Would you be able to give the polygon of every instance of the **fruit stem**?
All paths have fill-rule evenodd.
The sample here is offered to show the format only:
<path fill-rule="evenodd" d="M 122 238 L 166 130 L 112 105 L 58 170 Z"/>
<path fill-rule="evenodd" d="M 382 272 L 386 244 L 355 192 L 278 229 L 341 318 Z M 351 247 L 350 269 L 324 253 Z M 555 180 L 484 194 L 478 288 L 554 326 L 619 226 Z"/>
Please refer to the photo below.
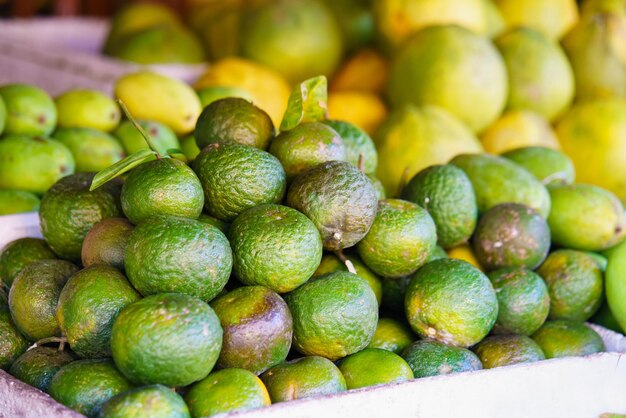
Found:
<path fill-rule="evenodd" d="M 149 147 L 156 155 L 157 159 L 161 159 L 165 157 L 158 150 L 150 137 L 134 118 L 130 113 L 128 109 L 124 103 L 121 99 L 116 99 L 116 100 L 126 117 L 140 133 Z"/>
<path fill-rule="evenodd" d="M 63 337 L 47 337 L 49 338 L 44 338 L 36 342 L 30 347 L 27 349 L 29 350 L 48 343 L 52 343 L 56 342 L 59 343 L 59 351 L 63 351 L 65 346 L 65 343 L 67 343 L 67 338 Z"/>
<path fill-rule="evenodd" d="M 352 262 L 344 255 L 342 250 L 338 250 L 334 252 L 337 257 L 338 258 L 345 264 L 349 272 L 353 274 L 357 274 L 356 270 Z"/>
<path fill-rule="evenodd" d="M 403 171 L 399 182 L 397 194 L 398 197 L 402 196 L 402 193 L 409 180 L 409 168 L 407 165 Z"/>
<path fill-rule="evenodd" d="M 357 167 L 361 172 L 365 173 L 365 159 L 364 154 L 362 151 L 359 155 Z"/>

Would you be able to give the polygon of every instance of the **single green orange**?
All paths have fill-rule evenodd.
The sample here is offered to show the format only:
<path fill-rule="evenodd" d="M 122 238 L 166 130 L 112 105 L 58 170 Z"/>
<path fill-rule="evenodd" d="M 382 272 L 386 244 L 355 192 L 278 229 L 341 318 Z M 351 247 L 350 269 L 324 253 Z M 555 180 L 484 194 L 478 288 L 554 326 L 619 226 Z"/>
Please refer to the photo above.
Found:
<path fill-rule="evenodd" d="M 271 368 L 260 376 L 269 393 L 272 403 L 308 398 L 338 393 L 347 390 L 345 379 L 341 372 L 334 363 L 325 358 L 317 356 L 310 356 L 296 359 Z"/>
<path fill-rule="evenodd" d="M 334 360 L 359 351 L 367 346 L 373 337 L 378 319 L 378 306 L 375 295 L 365 280 L 349 272 L 337 271 L 320 277 L 303 285 L 287 295 L 285 299 L 292 313 L 294 330 L 293 341 L 294 348 L 306 355 L 319 355 Z M 323 322 L 317 318 L 324 318 Z"/>
<path fill-rule="evenodd" d="M 75 162 L 75 168 L 76 172 L 98 172 L 108 167 L 122 159 L 125 155 L 124 150 L 117 140 L 108 133 L 92 128 L 74 127 L 72 128 L 60 128 L 55 131 L 52 138 L 66 146 L 72 154 Z"/>
<path fill-rule="evenodd" d="M 93 177 L 93 173 L 79 173 L 61 179 L 50 188 L 44 195 L 42 199 L 39 215 L 43 237 L 54 252 L 61 257 L 74 261 L 80 261 L 82 244 L 85 236 L 94 225 L 103 219 L 122 216 L 119 202 L 120 190 L 120 183 L 116 181 L 109 182 L 94 191 L 89 191 Z"/>
<path fill-rule="evenodd" d="M 397 354 L 386 350 L 374 348 L 365 348 L 365 349 L 349 356 L 341 360 L 338 367 L 344 376 L 346 383 L 348 389 L 355 389 L 370 386 L 407 381 L 414 378 L 413 371 L 404 359 Z"/>
<path fill-rule="evenodd" d="M 487 277 L 479 270 L 463 260 L 445 258 L 433 261 L 422 267 L 412 278 L 406 291 L 405 302 L 405 312 L 410 325 L 414 331 L 424 338 L 431 338 L 444 343 L 466 347 L 473 345 L 483 339 L 492 330 L 498 315 L 498 304 L 495 291 Z"/>
<path fill-rule="evenodd" d="M 223 370 L 215 371 L 204 379 L 192 385 L 186 394 L 185 399 L 193 418 L 201 418 L 238 411 L 242 411 L 259 408 L 270 405 L 270 397 L 262 381 L 254 374 L 247 370 L 235 368 L 229 368 Z"/>
<path fill-rule="evenodd" d="M 48 94 L 43 90 L 33 85 L 21 84 L 8 84 L 0 87 L 0 96 L 6 106 L 7 116 L 4 131 L 4 135 L 37 135 L 48 136 L 54 129 L 57 122 L 57 110 L 54 102 Z"/>
<path fill-rule="evenodd" d="M 586 253 L 574 250 L 556 250 L 550 254 L 546 260 L 537 271 L 547 284 L 550 296 L 550 319 L 562 319 L 582 322 L 590 318 L 598 310 L 603 299 L 603 292 L 604 288 L 602 271 L 594 260 Z"/>
<path fill-rule="evenodd" d="M 305 215 L 292 208 L 275 204 L 264 204 L 247 210 L 237 217 L 229 229 L 229 237 L 233 252 L 234 260 L 233 266 L 235 274 L 245 284 L 266 286 L 279 293 L 289 292 L 306 282 L 313 274 L 318 266 L 322 256 L 322 240 L 316 227 Z"/>
<path fill-rule="evenodd" d="M 495 206 L 502 203 L 520 203 L 535 209 L 545 218 L 549 216 L 551 204 L 550 196 L 546 188 L 536 177 L 520 166 L 510 160 L 503 157 L 487 154 L 462 154 L 452 159 L 450 163 L 460 168 L 466 173 L 472 184 L 475 193 L 479 212 L 483 213 Z"/>
<path fill-rule="evenodd" d="M 0 279 L 8 289 L 11 287 L 13 282 L 22 269 L 34 262 L 47 259 L 54 259 L 57 257 L 48 246 L 44 240 L 36 238 L 20 238 L 5 245 L 0 254 Z"/>
<path fill-rule="evenodd" d="M 547 359 L 554 358 L 574 356 L 583 356 L 604 351 L 605 347 L 602 338 L 592 329 L 582 323 L 566 320 L 552 320 L 547 322 L 531 337 L 541 348 Z"/>
<path fill-rule="evenodd" d="M 0 216 L 20 213 L 35 212 L 39 209 L 40 204 L 40 200 L 38 196 L 31 192 L 19 190 L 0 189 Z"/>
<path fill-rule="evenodd" d="M 480 219 L 473 237 L 473 244 L 474 252 L 480 264 L 488 270 L 492 270 L 505 267 L 518 267 L 532 270 L 539 266 L 547 256 L 551 244 L 550 235 L 550 230 L 546 221 L 538 212 L 527 206 L 515 203 L 505 203 L 494 206 L 483 214 Z"/>
<path fill-rule="evenodd" d="M 60 350 L 56 348 L 44 346 L 37 346 L 27 351 L 16 359 L 12 364 L 8 372 L 18 379 L 47 393 L 51 381 L 54 375 L 60 368 L 74 360 L 74 356 L 67 351 Z"/>
<path fill-rule="evenodd" d="M 198 118 L 194 133 L 197 145 L 201 149 L 212 143 L 227 142 L 233 142 L 254 147 L 265 150 L 274 136 L 274 127 L 271 119 L 267 113 L 246 99 L 238 97 L 230 97 L 215 101 L 206 106 Z"/>
<path fill-rule="evenodd" d="M 138 120 L 137 122 L 148 136 L 158 152 L 165 155 L 169 149 L 179 149 L 181 146 L 176 135 L 171 128 L 164 124 L 156 121 L 148 120 Z M 149 148 L 143 136 L 137 129 L 132 122 L 128 120 L 123 120 L 112 133 L 122 145 L 127 154 L 131 154 Z"/>
<path fill-rule="evenodd" d="M 0 369 L 8 369 L 12 364 L 21 354 L 25 352 L 29 345 L 29 343 L 25 336 L 21 333 L 15 325 L 11 317 L 11 314 L 8 309 L 0 309 L 0 336 L 3 336 L 0 340 Z"/>
<path fill-rule="evenodd" d="M 544 360 L 545 356 L 538 344 L 532 339 L 527 336 L 519 335 L 501 335 L 497 336 L 490 336 L 486 338 L 474 347 L 473 350 L 482 362 L 483 368 L 487 369 L 523 363 L 527 363 Z"/>
<path fill-rule="evenodd" d="M 575 179 L 575 169 L 571 160 L 565 153 L 550 148 L 539 146 L 528 146 L 530 147 L 516 148 L 501 155 L 524 168 L 540 180 L 545 185 L 572 184 Z"/>
<path fill-rule="evenodd" d="M 467 349 L 445 344 L 437 341 L 425 339 L 414 342 L 403 351 L 402 356 L 409 365 L 413 371 L 415 378 L 441 375 L 478 370 L 483 369 L 480 359 L 472 352 Z"/>
<path fill-rule="evenodd" d="M 103 404 L 116 395 L 132 388 L 132 384 L 118 371 L 110 359 L 91 359 L 75 361 L 65 365 L 54 375 L 49 385 L 49 394 L 58 402 L 90 418 L 96 418 Z"/>
<path fill-rule="evenodd" d="M 488 276 L 496 292 L 499 307 L 497 320 L 492 331 L 495 334 L 516 334 L 529 336 L 539 329 L 547 318 L 550 310 L 550 296 L 546 284 L 539 275 L 529 270 L 513 267 L 500 269 L 490 272 Z"/>
<path fill-rule="evenodd" d="M 234 143 L 213 143 L 202 150 L 193 162 L 193 167 L 201 182 L 205 195 L 205 206 L 209 214 L 219 219 L 230 222 L 246 209 L 265 203 L 280 203 L 284 196 L 286 188 L 286 179 L 285 172 L 278 159 L 266 152 L 253 147 Z"/>
<path fill-rule="evenodd" d="M 117 395 L 108 400 L 102 407 L 98 416 L 100 418 L 139 418 L 143 417 L 158 418 L 190 418 L 190 412 L 182 397 L 176 393 L 173 389 L 160 385 L 149 385 L 128 390 Z"/>
<path fill-rule="evenodd" d="M 311 219 L 321 233 L 324 249 L 329 250 L 337 250 L 353 246 L 367 234 L 375 218 L 378 202 L 376 190 L 368 177 L 348 162 L 338 161 L 331 161 L 318 165 L 296 177 L 289 188 L 286 201 L 288 205 L 298 210 Z"/>
<path fill-rule="evenodd" d="M 552 210 L 548 219 L 553 242 L 562 247 L 580 250 L 597 251 L 606 249 L 619 243 L 626 235 L 626 217 L 622 203 L 613 193 L 599 187 L 587 184 L 551 186 L 549 190 L 552 203 Z"/>
<path fill-rule="evenodd" d="M 63 335 L 66 337 L 71 348 L 78 356 L 85 358 L 111 357 L 110 343 L 111 329 L 114 321 L 122 308 L 140 299 L 141 295 L 135 290 L 119 270 L 112 266 L 94 266 L 84 269 L 70 277 L 60 294 L 56 311 L 57 319 Z"/>
<path fill-rule="evenodd" d="M 217 363 L 220 368 L 239 368 L 248 370 L 257 375 L 282 362 L 286 359 L 291 346 L 293 330 L 292 316 L 286 303 L 278 294 L 263 286 L 244 286 L 222 295 L 211 302 L 211 306 L 219 318 L 224 332 L 222 347 Z"/>
<path fill-rule="evenodd" d="M 59 128 L 73 128 L 78 127 L 95 129 L 108 132 L 114 129 L 120 123 L 121 113 L 119 108 L 113 99 L 99 91 L 95 90 L 79 89 L 74 89 L 65 92 L 56 98 L 55 102 L 58 115 L 57 122 Z"/>
<path fill-rule="evenodd" d="M 185 386 L 206 377 L 215 365 L 221 349 L 223 332 L 218 317 L 208 305 L 199 299 L 187 295 L 171 293 L 162 293 L 144 298 L 125 307 L 114 321 L 111 336 L 111 349 L 116 365 L 131 381 L 142 384 L 153 384 L 158 383 L 170 386 Z"/>
<path fill-rule="evenodd" d="M 368 267 L 378 274 L 384 277 L 395 278 L 406 276 L 413 273 L 426 262 L 436 245 L 437 239 L 436 226 L 431 217 L 426 210 L 414 203 L 398 199 L 385 199 L 379 201 L 377 214 L 371 228 L 365 236 L 357 245 L 358 253 Z"/>
<path fill-rule="evenodd" d="M 121 195 L 121 204 L 124 214 L 132 223 L 137 224 L 152 216 L 159 215 L 169 215 L 197 219 L 202 211 L 204 200 L 202 185 L 194 172 L 183 162 L 170 158 L 162 158 L 142 164 L 132 170 L 123 185 Z"/>
<path fill-rule="evenodd" d="M 374 335 L 367 348 L 373 348 L 382 349 L 399 354 L 416 339 L 416 337 L 409 327 L 402 322 L 396 319 L 384 317 L 379 319 Z"/>
<path fill-rule="evenodd" d="M 126 218 L 107 218 L 95 224 L 86 235 L 84 239 L 81 251 L 81 259 L 84 267 L 89 267 L 95 265 L 108 265 L 124 271 L 124 253 L 130 234 L 133 229 L 132 225 Z"/>
<path fill-rule="evenodd" d="M 41 339 L 56 336 L 61 336 L 61 331 L 56 316 L 56 310 L 59 296 L 69 277 L 79 270 L 74 264 L 61 260 L 43 260 L 31 264 L 24 268 L 16 278 L 9 292 L 9 304 L 13 319 L 18 329 L 31 341 L 37 341 Z"/>
<path fill-rule="evenodd" d="M 305 122 L 288 131 L 282 132 L 271 142 L 269 150 L 281 163 L 285 169 L 288 181 L 309 169 L 324 162 L 336 160 L 344 162 L 347 158 L 346 148 L 340 135 L 331 127 L 319 122 Z"/>
<path fill-rule="evenodd" d="M 378 156 L 374 142 L 366 132 L 349 122 L 336 120 L 326 120 L 323 123 L 329 126 L 339 134 L 346 150 L 346 160 L 367 174 L 375 174 L 378 166 Z"/>
<path fill-rule="evenodd" d="M 75 170 L 75 161 L 69 149 L 60 142 L 41 136 L 12 135 L 3 137 L 0 143 L 0 188 L 5 189 L 26 191 L 40 195 L 44 193 L 62 177 L 73 174 Z"/>
<path fill-rule="evenodd" d="M 322 259 L 312 277 L 316 277 L 336 271 L 349 271 L 348 262 L 352 265 L 357 275 L 368 282 L 376 297 L 378 303 L 380 307 L 382 301 L 383 289 L 381 278 L 369 269 L 357 255 L 344 255 L 345 261 L 341 261 L 335 254 L 327 254 L 322 256 Z"/>
<path fill-rule="evenodd" d="M 227 239 L 221 231 L 210 225 L 186 218 L 160 216 L 150 218 L 135 228 L 130 235 L 125 252 L 125 266 L 127 277 L 135 288 L 144 296 L 160 293 L 171 292 L 182 293 L 198 297 L 208 302 L 212 299 L 224 288 L 232 269 L 232 253 Z"/>
<path fill-rule="evenodd" d="M 451 165 L 435 165 L 422 170 L 413 177 L 402 191 L 402 198 L 415 203 L 426 209 L 431 216 L 437 228 L 438 244 L 445 248 L 451 248 L 466 242 L 472 234 L 476 226 L 478 210 L 476 199 L 472 184 L 466 174 L 458 167 Z"/>

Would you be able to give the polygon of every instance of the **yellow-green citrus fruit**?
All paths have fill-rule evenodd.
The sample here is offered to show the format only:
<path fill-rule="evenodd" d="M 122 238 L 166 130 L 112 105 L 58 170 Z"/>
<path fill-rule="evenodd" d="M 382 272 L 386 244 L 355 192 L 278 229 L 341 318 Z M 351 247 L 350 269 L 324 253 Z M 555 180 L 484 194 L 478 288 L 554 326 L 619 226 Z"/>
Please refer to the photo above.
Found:
<path fill-rule="evenodd" d="M 473 350 L 481 360 L 483 368 L 487 369 L 523 363 L 528 363 L 543 360 L 545 359 L 545 355 L 537 343 L 529 337 L 521 335 L 501 335 L 497 336 L 490 336 L 486 338 L 474 347 Z"/>
<path fill-rule="evenodd" d="M 594 330 L 579 322 L 563 320 L 555 320 L 551 321 L 547 321 L 532 337 L 541 348 L 547 359 L 555 358 L 576 356 L 578 357 L 605 351 L 605 346 L 603 340 Z"/>
<path fill-rule="evenodd" d="M 425 339 L 414 342 L 403 351 L 402 355 L 413 371 L 415 378 L 418 378 L 478 370 L 483 368 L 479 358 L 470 350 L 463 348 L 445 344 L 434 340 Z"/>
<path fill-rule="evenodd" d="M 364 350 L 348 356 L 340 361 L 339 368 L 344 376 L 346 383 L 348 389 L 355 389 L 370 386 L 407 381 L 414 378 L 413 371 L 402 357 L 392 352 L 385 350 L 373 348 L 365 348 Z"/>
<path fill-rule="evenodd" d="M 95 129 L 106 132 L 113 130 L 120 122 L 121 114 L 120 110 L 116 103 L 109 97 L 98 90 L 74 89 L 66 92 L 57 97 L 55 101 L 58 117 L 57 123 L 59 128 L 73 128 L 78 127 Z"/>

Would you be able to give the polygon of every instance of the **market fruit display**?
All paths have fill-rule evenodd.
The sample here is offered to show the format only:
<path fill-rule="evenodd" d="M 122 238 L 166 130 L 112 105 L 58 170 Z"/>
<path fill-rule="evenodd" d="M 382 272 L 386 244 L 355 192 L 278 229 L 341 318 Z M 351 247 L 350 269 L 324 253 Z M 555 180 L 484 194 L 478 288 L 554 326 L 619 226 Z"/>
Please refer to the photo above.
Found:
<path fill-rule="evenodd" d="M 186 22 L 160 6 L 134 5 L 115 16 L 104 50 L 110 55 L 145 63 L 213 61 L 193 86 L 146 68 L 120 76 L 113 85 L 113 96 L 81 87 L 54 97 L 33 85 L 11 84 L 0 87 L 0 215 L 38 211 L 42 237 L 14 239 L 0 250 L 0 368 L 88 417 L 204 417 L 385 384 L 601 352 L 609 348 L 588 322 L 596 322 L 622 333 L 626 328 L 625 240 L 624 109 L 620 78 L 608 79 L 609 66 L 619 67 L 610 53 L 603 57 L 607 72 L 589 72 L 592 45 L 624 36 L 622 32 L 598 33 L 590 25 L 620 11 L 586 5 L 579 11 L 573 1 L 468 1 L 461 7 L 447 0 L 346 2 L 350 15 L 328 0 L 193 3 L 197 14 Z M 398 12 L 407 18 L 403 25 L 393 18 Z"/>

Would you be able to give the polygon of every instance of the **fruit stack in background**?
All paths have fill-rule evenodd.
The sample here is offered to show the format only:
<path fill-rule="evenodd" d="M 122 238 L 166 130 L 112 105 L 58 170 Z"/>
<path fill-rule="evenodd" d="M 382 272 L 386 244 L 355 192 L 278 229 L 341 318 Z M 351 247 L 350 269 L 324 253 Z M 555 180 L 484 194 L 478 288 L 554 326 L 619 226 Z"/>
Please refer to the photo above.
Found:
<path fill-rule="evenodd" d="M 385 383 L 605 351 L 601 337 L 584 323 L 589 320 L 621 332 L 626 328 L 626 221 L 623 204 L 626 197 L 626 105 L 623 98 L 622 25 L 626 15 L 621 1 L 587 1 L 580 9 L 571 1 L 465 1 L 406 1 L 347 2 L 357 16 L 372 16 L 376 35 L 356 17 L 337 20 L 329 2 L 278 1 L 235 7 L 230 2 L 205 4 L 194 26 L 208 28 L 202 39 L 213 64 L 194 86 L 149 72 L 130 73 L 116 81 L 115 100 L 92 90 L 72 90 L 54 99 L 32 85 L 0 86 L 0 214 L 38 210 L 44 239 L 23 238 L 8 244 L 0 253 L 0 367 L 87 416 L 201 417 Z M 185 32 L 180 21 L 154 24 L 164 16 L 137 6 L 141 20 L 128 8 L 114 21 L 107 51 L 147 51 L 141 46 L 171 30 Z M 136 38 L 129 26 L 161 28 Z"/>

